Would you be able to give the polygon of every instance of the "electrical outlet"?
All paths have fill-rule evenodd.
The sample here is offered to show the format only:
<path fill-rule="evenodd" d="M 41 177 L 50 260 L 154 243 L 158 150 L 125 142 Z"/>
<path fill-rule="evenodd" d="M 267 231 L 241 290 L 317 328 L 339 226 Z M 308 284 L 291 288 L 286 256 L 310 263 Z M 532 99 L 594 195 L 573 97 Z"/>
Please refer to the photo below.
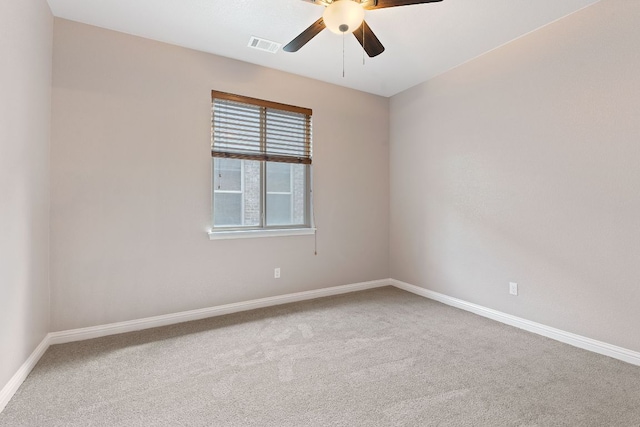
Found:
<path fill-rule="evenodd" d="M 512 295 L 518 295 L 518 284 L 514 282 L 509 282 L 509 293 Z"/>
<path fill-rule="evenodd" d="M 280 278 L 280 268 L 275 268 L 274 271 L 274 278 Z"/>

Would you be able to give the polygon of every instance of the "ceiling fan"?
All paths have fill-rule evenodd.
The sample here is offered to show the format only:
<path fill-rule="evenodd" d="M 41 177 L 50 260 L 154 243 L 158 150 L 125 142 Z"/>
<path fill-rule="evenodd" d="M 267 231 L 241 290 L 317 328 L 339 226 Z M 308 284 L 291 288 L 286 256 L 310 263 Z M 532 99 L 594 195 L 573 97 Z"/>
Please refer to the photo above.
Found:
<path fill-rule="evenodd" d="M 369 57 L 374 57 L 382 53 L 385 49 L 379 40 L 364 20 L 364 11 L 376 9 L 410 5 L 437 2 L 443 0 L 302 0 L 310 3 L 325 6 L 325 11 L 322 17 L 315 22 L 285 46 L 283 50 L 287 52 L 296 52 L 324 29 L 328 28 L 337 35 L 352 32 Z"/>

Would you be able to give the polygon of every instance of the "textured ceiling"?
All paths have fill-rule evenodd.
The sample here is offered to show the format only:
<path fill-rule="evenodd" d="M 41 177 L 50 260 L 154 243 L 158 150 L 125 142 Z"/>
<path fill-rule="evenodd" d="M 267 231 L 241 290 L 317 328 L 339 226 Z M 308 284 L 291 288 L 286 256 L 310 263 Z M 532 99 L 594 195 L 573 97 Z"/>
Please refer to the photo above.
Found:
<path fill-rule="evenodd" d="M 443 2 L 366 11 L 365 19 L 387 50 L 379 56 L 363 60 L 362 49 L 352 34 L 344 38 L 344 59 L 345 77 L 342 76 L 343 62 L 343 37 L 324 30 L 297 53 L 288 53 L 281 50 L 274 54 L 248 48 L 247 44 L 251 35 L 286 44 L 322 15 L 324 7 L 297 0 L 48 0 L 55 16 L 236 59 L 384 96 L 390 96 L 431 78 L 510 41 L 600 0 L 447 0 Z"/>

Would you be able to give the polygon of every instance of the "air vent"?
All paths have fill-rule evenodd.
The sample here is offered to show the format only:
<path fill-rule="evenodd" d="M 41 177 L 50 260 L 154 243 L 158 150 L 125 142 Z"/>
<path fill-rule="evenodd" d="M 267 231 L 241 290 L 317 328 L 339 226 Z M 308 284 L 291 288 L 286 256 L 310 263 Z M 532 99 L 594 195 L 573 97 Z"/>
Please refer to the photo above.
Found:
<path fill-rule="evenodd" d="M 276 53 L 281 46 L 281 44 L 271 41 L 253 36 L 252 36 L 248 44 L 248 47 L 267 52 L 272 53 Z"/>

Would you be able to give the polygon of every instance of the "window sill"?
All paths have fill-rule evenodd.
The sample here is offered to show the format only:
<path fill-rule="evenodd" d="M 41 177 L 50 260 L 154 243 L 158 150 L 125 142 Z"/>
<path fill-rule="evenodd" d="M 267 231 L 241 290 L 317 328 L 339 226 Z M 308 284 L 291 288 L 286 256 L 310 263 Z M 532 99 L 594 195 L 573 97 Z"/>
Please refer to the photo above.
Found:
<path fill-rule="evenodd" d="M 311 235 L 315 234 L 316 228 L 296 228 L 292 229 L 272 229 L 250 230 L 208 231 L 209 240 L 230 239 L 252 238 L 269 237 L 295 236 L 304 235 Z"/>

